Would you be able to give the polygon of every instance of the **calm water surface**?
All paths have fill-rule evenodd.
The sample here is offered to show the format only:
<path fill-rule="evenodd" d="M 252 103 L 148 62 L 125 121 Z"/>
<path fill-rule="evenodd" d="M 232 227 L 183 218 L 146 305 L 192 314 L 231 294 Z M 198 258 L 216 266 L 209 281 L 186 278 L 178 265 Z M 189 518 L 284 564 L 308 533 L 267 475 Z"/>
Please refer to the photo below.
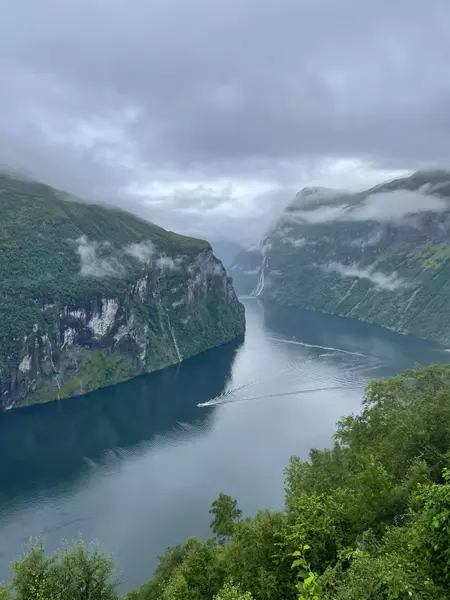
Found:
<path fill-rule="evenodd" d="M 293 310 L 265 308 L 256 300 L 246 300 L 247 332 L 244 339 L 198 356 L 179 366 L 76 399 L 0 414 L 0 579 L 9 579 L 9 562 L 20 553 L 31 535 L 44 535 L 50 551 L 81 533 L 86 540 L 98 540 L 117 556 L 124 591 L 143 583 L 151 576 L 157 553 L 191 535 L 208 536 L 210 502 L 222 491 L 237 497 L 244 513 L 250 515 L 262 508 L 283 506 L 283 470 L 294 453 L 306 458 L 310 448 L 329 445 L 338 417 L 359 410 L 363 389 L 370 378 L 391 376 L 417 363 L 450 362 L 450 355 L 439 346 L 346 319 Z"/>

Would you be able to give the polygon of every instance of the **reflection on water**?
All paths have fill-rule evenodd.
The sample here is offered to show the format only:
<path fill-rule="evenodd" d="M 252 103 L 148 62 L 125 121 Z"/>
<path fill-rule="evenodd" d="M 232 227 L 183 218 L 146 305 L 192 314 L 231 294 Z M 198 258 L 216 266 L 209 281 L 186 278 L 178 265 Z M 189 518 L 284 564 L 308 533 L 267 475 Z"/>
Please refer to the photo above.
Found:
<path fill-rule="evenodd" d="M 45 489 L 51 492 L 52 488 L 74 481 L 105 457 L 107 450 L 109 461 L 115 457 L 122 458 L 139 445 L 149 447 L 155 436 L 165 436 L 168 442 L 176 443 L 180 437 L 199 434 L 208 428 L 212 415 L 212 411 L 197 411 L 197 402 L 219 394 L 224 390 L 231 375 L 232 362 L 242 340 L 236 341 L 149 376 L 140 377 L 126 383 L 91 393 L 86 396 L 8 412 L 0 416 L 0 503 L 4 504 L 25 493 Z"/>
<path fill-rule="evenodd" d="M 281 507 L 283 502 L 283 470 L 293 453 L 306 457 L 310 447 L 329 445 L 336 421 L 343 415 L 358 410 L 367 379 L 393 375 L 416 363 L 449 362 L 450 355 L 437 345 L 396 334 L 355 321 L 291 309 L 263 306 L 258 300 L 246 300 L 247 331 L 245 338 L 191 359 L 181 365 L 82 397 L 0 414 L 0 580 L 8 577 L 8 562 L 17 555 L 30 535 L 44 534 L 49 549 L 57 548 L 62 538 L 69 539 L 81 534 L 88 540 L 101 540 L 118 558 L 125 590 L 148 580 L 155 565 L 155 558 L 166 546 L 186 539 L 190 535 L 208 536 L 210 502 L 222 491 L 237 497 L 244 512 L 250 514 L 263 507 Z"/>
<path fill-rule="evenodd" d="M 293 308 L 281 308 L 271 304 L 266 304 L 264 308 L 264 316 L 267 329 L 273 329 L 276 334 L 286 340 L 300 339 L 302 343 L 319 345 L 325 348 L 338 348 L 342 352 L 352 353 L 376 361 L 376 377 L 391 376 L 399 373 L 417 364 L 425 365 L 435 362 L 450 363 L 450 357 L 443 347 L 436 343 L 419 339 L 412 336 L 403 336 L 377 326 L 364 323 L 355 319 L 350 319 Z"/>

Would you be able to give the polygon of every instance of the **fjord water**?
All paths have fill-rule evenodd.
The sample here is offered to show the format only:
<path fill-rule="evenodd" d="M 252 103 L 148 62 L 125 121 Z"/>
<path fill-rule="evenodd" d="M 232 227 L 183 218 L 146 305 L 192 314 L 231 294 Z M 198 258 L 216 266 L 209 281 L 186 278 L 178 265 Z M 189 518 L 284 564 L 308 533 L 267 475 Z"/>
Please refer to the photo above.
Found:
<path fill-rule="evenodd" d="M 166 370 L 82 397 L 0 414 L 0 580 L 9 578 L 9 562 L 20 554 L 30 536 L 43 535 L 50 551 L 80 534 L 88 541 L 96 540 L 117 556 L 123 591 L 144 583 L 151 575 L 158 555 L 169 545 L 185 540 L 190 535 L 208 536 L 210 502 L 222 491 L 235 496 L 247 516 L 264 507 L 281 508 L 283 501 L 283 470 L 293 453 L 306 458 L 310 448 L 330 445 L 335 423 L 342 415 L 357 411 L 368 379 L 394 375 L 417 363 L 450 362 L 450 355 L 441 346 L 347 319 L 292 309 L 264 307 L 256 298 L 245 301 L 247 324 L 246 338 L 208 352 Z"/>

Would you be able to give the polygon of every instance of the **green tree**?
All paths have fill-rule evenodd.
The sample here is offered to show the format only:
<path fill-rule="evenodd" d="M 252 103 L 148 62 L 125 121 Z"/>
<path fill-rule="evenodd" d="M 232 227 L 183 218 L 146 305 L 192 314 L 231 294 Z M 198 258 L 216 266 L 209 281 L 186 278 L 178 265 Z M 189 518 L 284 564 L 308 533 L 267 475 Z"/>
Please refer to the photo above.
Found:
<path fill-rule="evenodd" d="M 413 524 L 411 531 L 409 547 L 418 563 L 425 564 L 429 574 L 430 580 L 450 591 L 450 471 L 446 469 L 443 473 L 444 485 L 430 485 L 420 489 L 417 498 L 421 506 L 420 510 Z"/>
<path fill-rule="evenodd" d="M 118 600 L 117 588 L 118 582 L 114 577 L 114 561 L 111 557 L 107 556 L 94 546 L 87 547 L 80 538 L 76 543 L 72 545 L 62 552 L 53 574 L 58 592 L 62 600 Z"/>
<path fill-rule="evenodd" d="M 253 600 L 251 593 L 247 592 L 243 593 L 239 586 L 233 585 L 233 582 L 227 582 L 215 597 L 214 600 Z"/>
<path fill-rule="evenodd" d="M 249 591 L 256 600 L 286 600 L 289 596 L 289 590 L 292 594 L 294 580 L 290 564 L 286 559 L 285 545 L 282 535 L 285 516 L 280 512 L 266 510 L 258 512 L 255 518 L 243 520 L 236 524 L 235 530 L 230 543 L 224 548 L 220 559 L 224 566 L 227 580 L 231 579 L 240 585 L 242 589 Z"/>
<path fill-rule="evenodd" d="M 190 597 L 188 585 L 184 576 L 181 569 L 177 569 L 169 581 L 167 585 L 164 589 L 161 598 L 163 600 L 186 600 Z"/>
<path fill-rule="evenodd" d="M 311 570 L 311 565 L 306 561 L 305 553 L 311 548 L 306 543 L 301 550 L 297 550 L 291 555 L 296 558 L 292 564 L 292 568 L 298 569 L 298 578 L 299 580 L 296 585 L 296 589 L 298 593 L 298 600 L 320 600 L 322 596 L 322 586 L 320 585 L 318 575 Z"/>
<path fill-rule="evenodd" d="M 113 560 L 95 548 L 90 549 L 85 546 L 81 539 L 60 552 L 49 557 L 45 555 L 44 545 L 42 539 L 31 539 L 28 550 L 20 560 L 13 563 L 13 570 L 14 574 L 11 586 L 17 600 L 116 600 L 120 597 L 116 594 L 117 581 L 113 579 Z"/>
<path fill-rule="evenodd" d="M 55 596 L 57 588 L 54 575 L 57 556 L 46 557 L 43 541 L 39 538 L 32 538 L 29 544 L 28 551 L 22 556 L 21 560 L 15 561 L 12 566 L 13 570 L 12 588 L 14 589 L 19 600 L 46 600 Z"/>
<path fill-rule="evenodd" d="M 212 506 L 209 512 L 214 518 L 210 525 L 211 529 L 217 536 L 220 542 L 223 543 L 232 536 L 234 531 L 236 522 L 242 517 L 242 511 L 237 508 L 237 501 L 227 494 L 220 493 L 217 499 L 213 501 Z"/>
<path fill-rule="evenodd" d="M 162 555 L 152 580 L 126 597 L 131 600 L 450 600 L 450 471 L 445 467 L 450 457 L 450 367 L 431 367 L 411 371 L 397 378 L 370 384 L 361 414 L 341 420 L 333 449 L 312 451 L 308 462 L 293 457 L 286 472 L 286 502 L 283 511 L 260 511 L 255 517 L 243 519 L 235 500 L 223 493 L 214 502 L 210 511 L 214 518 L 211 527 L 217 537 L 202 541 L 194 537 L 183 544 L 170 548 Z M 0 588 L 0 600 L 117 600 L 111 560 L 95 549 L 91 551 L 80 542 L 52 557 L 45 557 L 42 541 L 33 540 L 26 555 L 14 564 L 14 577 L 10 588 Z"/>
<path fill-rule="evenodd" d="M 448 398 L 450 387 L 450 368 L 446 365 L 432 365 L 426 368 L 418 368 L 407 371 L 398 377 L 370 382 L 363 402 L 363 409 L 360 415 L 347 417 L 340 421 L 336 436 L 337 440 L 349 448 L 353 455 L 373 454 L 382 465 L 395 477 L 400 478 L 405 475 L 412 461 L 419 457 L 427 463 L 432 478 L 436 481 L 440 479 L 443 468 L 448 467 L 448 451 L 450 447 L 450 405 Z"/>
<path fill-rule="evenodd" d="M 11 588 L 8 586 L 4 586 L 0 585 L 0 600 L 12 600 L 12 595 Z"/>

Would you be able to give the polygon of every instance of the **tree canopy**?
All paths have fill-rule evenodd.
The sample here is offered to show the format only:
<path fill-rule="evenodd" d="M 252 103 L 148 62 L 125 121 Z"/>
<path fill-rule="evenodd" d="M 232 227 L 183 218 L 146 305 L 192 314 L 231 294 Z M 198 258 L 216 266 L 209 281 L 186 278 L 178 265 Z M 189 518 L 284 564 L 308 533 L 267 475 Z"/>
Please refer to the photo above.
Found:
<path fill-rule="evenodd" d="M 186 543 L 166 549 L 152 578 L 141 588 L 128 593 L 127 600 L 450 600 L 450 366 L 435 366 L 413 369 L 397 377 L 369 383 L 360 414 L 347 417 L 339 422 L 332 449 L 311 450 L 308 462 L 294 456 L 285 472 L 286 500 L 282 511 L 263 510 L 251 518 L 243 518 L 235 500 L 223 493 L 214 501 L 210 512 L 214 517 L 211 526 L 215 537 L 205 540 L 190 538 Z M 110 600 L 118 598 L 111 559 L 79 543 L 52 557 L 46 557 L 41 543 L 34 541 L 22 561 L 14 563 L 14 575 L 10 586 L 0 589 L 0 600 L 23 600 L 57 598 L 68 600 Z"/>

